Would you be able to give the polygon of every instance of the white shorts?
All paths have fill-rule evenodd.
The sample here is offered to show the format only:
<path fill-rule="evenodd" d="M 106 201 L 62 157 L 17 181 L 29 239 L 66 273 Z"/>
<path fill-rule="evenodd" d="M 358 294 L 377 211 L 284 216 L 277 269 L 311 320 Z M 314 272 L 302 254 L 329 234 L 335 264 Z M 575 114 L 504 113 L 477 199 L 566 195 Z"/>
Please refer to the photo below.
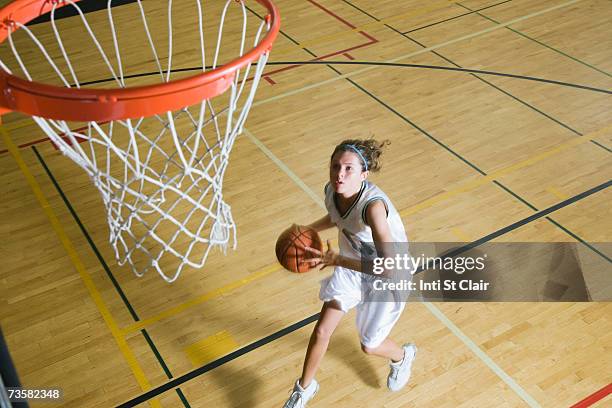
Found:
<path fill-rule="evenodd" d="M 321 286 L 319 297 L 324 303 L 334 300 L 338 302 L 342 311 L 345 312 L 357 306 L 356 324 L 360 335 L 361 344 L 370 348 L 376 348 L 387 338 L 395 324 L 398 320 L 405 306 L 405 302 L 364 302 L 362 298 L 362 280 L 369 276 L 340 267 L 335 267 L 334 273 L 329 277 L 321 281 Z"/>

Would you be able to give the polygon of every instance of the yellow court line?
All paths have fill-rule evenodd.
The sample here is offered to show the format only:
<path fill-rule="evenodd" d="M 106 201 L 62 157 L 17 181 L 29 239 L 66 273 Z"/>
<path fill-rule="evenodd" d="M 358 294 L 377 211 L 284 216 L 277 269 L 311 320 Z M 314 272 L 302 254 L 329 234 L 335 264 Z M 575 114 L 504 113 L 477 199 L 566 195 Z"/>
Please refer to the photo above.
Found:
<path fill-rule="evenodd" d="M 493 180 L 493 178 L 530 165 L 576 145 L 587 142 L 587 138 L 610 128 L 611 125 L 590 135 L 564 143 L 549 151 L 491 174 L 483 178 L 467 184 L 453 191 L 441 194 L 430 199 L 401 211 L 399 215 L 406 216 L 429 207 L 463 192 L 469 191 Z M 273 272 L 272 270 L 265 270 L 254 274 L 249 277 L 232 283 L 165 311 L 157 315 L 121 329 L 123 334 L 127 334 L 141 329 L 148 325 L 179 313 L 191 307 L 220 296 L 225 293 Z M 581 0 L 574 0 L 521 17 L 482 31 L 475 33 L 409 54 L 390 60 L 392 62 L 460 41 L 490 32 L 509 25 L 575 3 Z M 327 80 L 320 83 L 302 88 L 298 90 L 275 96 L 254 104 L 258 105 L 266 103 L 325 84 L 331 81 Z M 368 71 L 375 68 L 368 68 L 337 77 L 333 81 Z M 281 270 L 279 266 L 275 265 L 274 270 Z"/>
<path fill-rule="evenodd" d="M 546 188 L 546 191 L 550 193 L 558 198 L 562 200 L 569 198 L 569 196 L 553 186 L 550 186 Z"/>
<path fill-rule="evenodd" d="M 592 133 L 579 138 L 576 138 L 561 144 L 550 150 L 544 152 L 515 164 L 499 170 L 480 179 L 468 183 L 453 190 L 435 196 L 423 202 L 400 211 L 402 217 L 413 214 L 419 211 L 451 198 L 461 193 L 469 191 L 487 183 L 497 178 L 515 171 L 529 166 L 558 154 L 572 147 L 588 142 L 589 138 L 593 138 L 600 135 L 605 132 L 612 129 L 612 124 L 607 126 Z M 231 291 L 274 272 L 282 269 L 278 264 L 274 264 L 250 275 L 246 278 L 238 280 L 169 309 L 163 311 L 156 315 L 133 324 L 122 329 L 122 334 L 127 335 L 133 333 L 161 320 L 174 316 L 192 307 L 213 299 L 217 298 Z"/>
<path fill-rule="evenodd" d="M 468 243 L 473 241 L 462 229 L 457 227 L 454 227 L 450 229 L 454 236 L 455 235 L 460 241 L 461 242 Z"/>
<path fill-rule="evenodd" d="M 137 360 L 104 302 L 92 279 L 81 260 L 73 245 L 37 182 L 19 152 L 18 148 L 13 142 L 4 126 L 0 125 L 0 132 L 7 148 L 19 167 L 39 203 L 72 262 L 79 274 L 91 297 L 111 332 L 118 346 L 142 390 L 145 391 L 152 388 Z M 152 406 L 157 407 L 161 407 L 158 399 L 150 401 Z"/>
<path fill-rule="evenodd" d="M 27 117 L 27 118 L 18 120 L 13 122 L 6 123 L 2 125 L 8 132 L 11 132 L 18 129 L 23 128 L 29 125 L 34 125 L 32 126 L 38 127 L 31 117 Z"/>
<path fill-rule="evenodd" d="M 200 367 L 225 355 L 226 355 L 241 347 L 232 336 L 230 332 L 226 330 L 223 330 L 213 335 L 205 338 L 187 346 L 183 350 L 194 367 Z"/>
<path fill-rule="evenodd" d="M 439 194 L 420 203 L 400 211 L 400 215 L 403 217 L 413 214 L 424 209 L 429 208 L 441 202 L 463 193 L 470 191 L 490 182 L 502 176 L 507 175 L 513 172 L 527 167 L 558 154 L 575 146 L 589 142 L 591 138 L 598 136 L 604 132 L 612 130 L 612 124 L 590 134 L 577 138 L 572 139 L 549 150 L 519 162 L 496 171 L 480 178 L 464 184 L 452 190 Z"/>
<path fill-rule="evenodd" d="M 125 327 L 121 331 L 124 336 L 140 330 L 147 326 L 162 320 L 176 315 L 190 308 L 205 302 L 219 297 L 231 291 L 270 274 L 283 269 L 279 264 L 273 264 L 254 273 L 245 278 L 235 281 L 176 306 L 161 312 L 156 315 Z"/>

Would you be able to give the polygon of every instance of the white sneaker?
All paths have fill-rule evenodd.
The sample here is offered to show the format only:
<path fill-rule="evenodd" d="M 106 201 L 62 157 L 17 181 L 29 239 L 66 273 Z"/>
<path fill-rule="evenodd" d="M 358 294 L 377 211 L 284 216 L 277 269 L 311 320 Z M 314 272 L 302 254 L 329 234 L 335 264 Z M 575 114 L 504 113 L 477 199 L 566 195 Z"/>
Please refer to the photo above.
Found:
<path fill-rule="evenodd" d="M 417 347 L 411 343 L 403 345 L 404 353 L 404 357 L 400 362 L 390 364 L 391 369 L 387 381 L 388 388 L 392 391 L 398 391 L 404 387 L 408 383 L 411 373 L 411 367 L 417 352 Z"/>
<path fill-rule="evenodd" d="M 293 390 L 289 398 L 283 407 L 284 408 L 305 408 L 308 401 L 313 398 L 319 389 L 319 385 L 316 380 L 313 379 L 310 385 L 304 389 L 299 383 L 299 379 L 295 384 Z"/>

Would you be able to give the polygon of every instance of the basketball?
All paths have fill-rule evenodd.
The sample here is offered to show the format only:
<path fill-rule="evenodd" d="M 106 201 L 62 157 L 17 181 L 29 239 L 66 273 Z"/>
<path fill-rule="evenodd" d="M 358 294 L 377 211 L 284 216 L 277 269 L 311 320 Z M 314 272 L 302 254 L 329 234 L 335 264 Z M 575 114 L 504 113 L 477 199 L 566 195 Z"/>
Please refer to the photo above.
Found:
<path fill-rule="evenodd" d="M 309 247 L 322 251 L 323 249 L 322 241 L 316 231 L 307 227 L 294 224 L 283 232 L 279 237 L 276 243 L 276 255 L 278 260 L 283 267 L 288 270 L 297 273 L 303 273 L 311 270 L 311 265 L 307 263 L 302 263 L 303 260 L 317 256 L 303 249 Z"/>

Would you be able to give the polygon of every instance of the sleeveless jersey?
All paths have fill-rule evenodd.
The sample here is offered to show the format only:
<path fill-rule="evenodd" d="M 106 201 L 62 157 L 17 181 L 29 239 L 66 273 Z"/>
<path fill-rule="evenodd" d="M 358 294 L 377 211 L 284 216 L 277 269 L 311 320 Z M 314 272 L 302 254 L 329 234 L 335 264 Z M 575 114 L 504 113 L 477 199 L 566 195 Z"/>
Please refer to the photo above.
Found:
<path fill-rule="evenodd" d="M 324 189 L 325 193 L 325 204 L 332 222 L 336 224 L 339 230 L 339 244 L 340 254 L 358 259 L 363 255 L 370 257 L 376 256 L 376 251 L 374 247 L 371 227 L 366 222 L 366 212 L 368 205 L 378 200 L 383 201 L 387 211 L 387 218 L 393 242 L 408 242 L 405 230 L 399 214 L 387 196 L 382 190 L 372 183 L 364 181 L 356 198 L 352 205 L 344 214 L 340 214 L 336 203 L 334 189 L 327 183 Z"/>

